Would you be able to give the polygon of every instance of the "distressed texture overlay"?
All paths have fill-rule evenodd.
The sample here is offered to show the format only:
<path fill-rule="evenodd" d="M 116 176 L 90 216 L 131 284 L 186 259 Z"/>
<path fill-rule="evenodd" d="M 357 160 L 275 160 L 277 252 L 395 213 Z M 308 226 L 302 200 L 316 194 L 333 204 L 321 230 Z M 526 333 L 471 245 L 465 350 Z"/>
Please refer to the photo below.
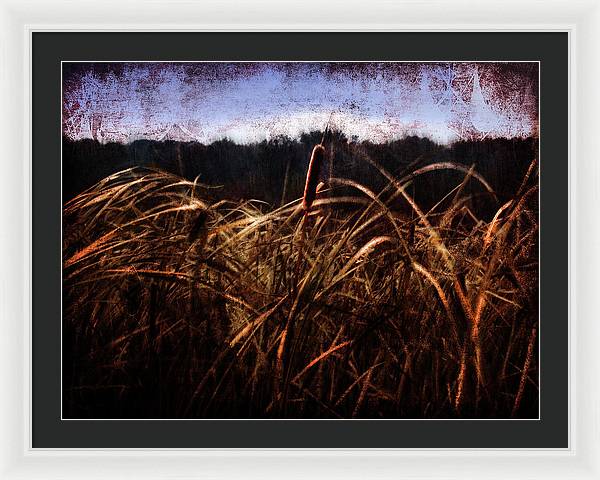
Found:
<path fill-rule="evenodd" d="M 423 136 L 444 143 L 460 139 L 479 139 L 491 137 L 526 137 L 537 133 L 538 64 L 534 63 L 190 63 L 83 64 L 67 64 L 64 77 L 63 130 L 72 139 L 92 138 L 104 142 L 129 142 L 139 139 L 195 140 L 206 143 L 225 138 L 241 143 L 260 141 L 280 134 L 296 138 L 300 133 L 324 128 L 330 116 L 334 125 L 352 138 L 382 142 L 397 139 L 407 135 Z"/>
<path fill-rule="evenodd" d="M 63 63 L 62 147 L 63 239 L 63 418 L 455 419 L 537 419 L 539 414 L 539 160 L 538 62 L 338 63 L 215 62 L 211 63 Z"/>

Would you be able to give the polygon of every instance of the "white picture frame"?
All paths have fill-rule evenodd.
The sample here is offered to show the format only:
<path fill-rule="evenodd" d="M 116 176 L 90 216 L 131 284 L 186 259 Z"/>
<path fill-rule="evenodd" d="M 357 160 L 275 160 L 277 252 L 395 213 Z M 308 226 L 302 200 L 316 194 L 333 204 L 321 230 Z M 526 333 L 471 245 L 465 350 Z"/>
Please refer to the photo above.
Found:
<path fill-rule="evenodd" d="M 596 1 L 560 0 L 546 3 L 535 0 L 515 0 L 475 2 L 464 0 L 412 2 L 352 1 L 326 3 L 313 0 L 291 3 L 263 0 L 240 5 L 232 1 L 185 2 L 116 0 L 74 2 L 66 0 L 0 0 L 0 77 L 1 95 L 0 140 L 1 144 L 0 233 L 0 367 L 2 386 L 0 398 L 0 478 L 88 479 L 97 478 L 312 478 L 570 478 L 585 479 L 600 478 L 600 357 L 597 346 L 600 336 L 600 325 L 597 318 L 600 227 L 595 220 L 600 202 L 600 137 L 597 133 L 600 98 L 596 80 L 600 77 L 600 4 Z M 570 37 L 569 228 L 570 392 L 570 448 L 562 450 L 409 450 L 156 450 L 44 450 L 31 448 L 30 371 L 31 267 L 31 131 L 30 60 L 32 31 L 67 31 L 427 31 L 567 31 Z"/>

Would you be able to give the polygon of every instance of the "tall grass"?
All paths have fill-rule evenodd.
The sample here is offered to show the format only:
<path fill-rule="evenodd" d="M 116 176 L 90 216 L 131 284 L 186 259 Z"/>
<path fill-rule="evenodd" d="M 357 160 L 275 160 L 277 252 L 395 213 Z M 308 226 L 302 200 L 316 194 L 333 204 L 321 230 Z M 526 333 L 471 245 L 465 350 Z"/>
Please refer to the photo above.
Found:
<path fill-rule="evenodd" d="M 350 179 L 332 178 L 317 189 L 318 175 L 307 179 L 305 197 L 273 210 L 256 201 L 215 201 L 210 187 L 155 170 L 129 169 L 110 176 L 64 206 L 64 409 L 66 417 L 353 418 L 537 417 L 538 382 L 537 359 L 538 277 L 537 254 L 537 165 L 533 163 L 513 199 L 497 205 L 497 214 L 487 222 L 470 209 L 466 183 L 479 182 L 494 203 L 494 191 L 475 170 L 447 162 L 418 170 L 397 179 L 361 151 L 356 155 L 375 166 L 388 185 L 379 192 Z M 442 169 L 462 170 L 465 179 L 450 192 L 440 192 L 440 203 L 424 212 L 409 193 L 408 185 Z M 311 164 L 318 172 L 326 150 L 315 147 Z M 398 201 L 409 207 L 412 214 L 398 213 Z"/>

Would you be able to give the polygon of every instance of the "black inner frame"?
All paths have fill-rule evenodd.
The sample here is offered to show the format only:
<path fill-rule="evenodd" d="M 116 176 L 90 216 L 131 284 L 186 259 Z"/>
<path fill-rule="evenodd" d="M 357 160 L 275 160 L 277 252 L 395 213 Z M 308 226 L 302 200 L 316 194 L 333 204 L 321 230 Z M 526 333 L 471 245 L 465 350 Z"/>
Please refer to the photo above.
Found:
<path fill-rule="evenodd" d="M 565 448 L 569 447 L 568 282 L 568 40 L 567 32 L 455 33 L 129 33 L 121 32 L 97 33 L 37 32 L 32 34 L 33 159 L 32 164 L 33 259 L 32 380 L 33 448 Z M 171 61 L 241 60 L 418 61 L 540 61 L 540 348 L 540 420 L 61 420 L 61 307 L 62 289 L 61 226 L 62 204 L 61 179 L 61 61 L 134 61 L 138 60 Z"/>

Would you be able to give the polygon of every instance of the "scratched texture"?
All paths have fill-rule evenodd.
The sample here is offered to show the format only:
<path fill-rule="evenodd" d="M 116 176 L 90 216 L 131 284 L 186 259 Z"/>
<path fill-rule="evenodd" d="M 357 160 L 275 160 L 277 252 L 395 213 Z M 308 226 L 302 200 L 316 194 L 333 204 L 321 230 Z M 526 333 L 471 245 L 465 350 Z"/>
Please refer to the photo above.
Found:
<path fill-rule="evenodd" d="M 323 129 L 327 122 L 356 141 L 386 142 L 408 135 L 427 137 L 440 143 L 449 143 L 458 139 L 479 140 L 486 138 L 538 136 L 538 63 L 248 63 L 63 63 L 63 134 L 73 140 L 91 138 L 101 141 L 126 143 L 139 139 L 193 141 L 209 143 L 226 137 L 238 143 L 251 143 L 283 135 L 295 138 L 304 132 Z"/>

